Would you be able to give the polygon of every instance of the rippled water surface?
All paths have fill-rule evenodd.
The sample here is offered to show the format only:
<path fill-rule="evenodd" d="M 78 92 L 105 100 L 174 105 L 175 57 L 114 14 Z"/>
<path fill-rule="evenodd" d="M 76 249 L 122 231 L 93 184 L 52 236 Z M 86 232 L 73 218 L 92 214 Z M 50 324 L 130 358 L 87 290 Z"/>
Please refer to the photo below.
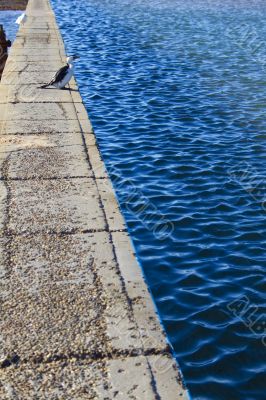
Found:
<path fill-rule="evenodd" d="M 265 366 L 265 291 L 265 212 L 266 208 L 265 173 L 266 137 L 265 122 L 266 3 L 262 1 L 245 2 L 241 1 L 119 0 L 52 0 L 69 53 L 78 53 L 81 58 L 76 70 L 77 79 L 97 136 L 100 149 L 116 189 L 141 264 L 144 270 L 165 327 L 193 399 L 224 400 L 265 400 L 266 387 Z"/>
<path fill-rule="evenodd" d="M 17 18 L 22 12 L 20 11 L 0 11 L 0 25 L 3 25 L 4 29 L 5 30 L 7 39 L 11 40 L 12 41 L 14 40 L 18 27 L 18 26 L 15 22 Z"/>

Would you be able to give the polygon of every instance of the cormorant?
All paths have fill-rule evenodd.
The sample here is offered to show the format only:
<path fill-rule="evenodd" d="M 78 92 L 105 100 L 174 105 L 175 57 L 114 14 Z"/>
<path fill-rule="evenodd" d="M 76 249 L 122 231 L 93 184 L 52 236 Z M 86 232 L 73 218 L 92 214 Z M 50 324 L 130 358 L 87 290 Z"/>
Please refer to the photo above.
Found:
<path fill-rule="evenodd" d="M 48 83 L 44 85 L 40 86 L 40 88 L 45 88 L 49 86 L 53 86 L 59 89 L 63 89 L 68 84 L 72 77 L 74 73 L 74 60 L 80 57 L 76 56 L 71 56 L 67 58 L 67 65 L 64 66 L 59 69 L 56 73 L 52 80 Z"/>

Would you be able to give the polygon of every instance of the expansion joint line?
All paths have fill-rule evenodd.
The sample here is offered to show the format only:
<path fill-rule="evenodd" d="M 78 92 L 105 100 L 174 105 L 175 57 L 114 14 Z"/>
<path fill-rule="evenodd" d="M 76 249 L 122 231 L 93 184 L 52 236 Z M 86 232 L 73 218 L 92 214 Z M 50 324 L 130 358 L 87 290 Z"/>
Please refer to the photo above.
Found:
<path fill-rule="evenodd" d="M 79 176 L 65 176 L 57 177 L 59 176 L 43 177 L 34 176 L 27 178 L 28 177 L 23 178 L 19 177 L 13 177 L 6 179 L 5 177 L 1 177 L 0 180 L 1 181 L 47 181 L 52 180 L 50 181 L 59 180 L 63 180 L 82 179 L 94 179 L 94 177 L 93 175 L 89 176 L 90 175 L 86 176 L 81 175 Z"/>
<path fill-rule="evenodd" d="M 55 354 L 46 358 L 44 353 L 36 357 L 21 359 L 17 353 L 11 357 L 6 357 L 6 359 L 2 361 L 0 365 L 0 369 L 5 369 L 14 366 L 20 366 L 32 364 L 37 365 L 45 364 L 49 364 L 55 362 L 75 360 L 77 361 L 98 362 L 96 361 L 106 362 L 110 360 L 118 360 L 128 358 L 135 358 L 141 356 L 147 357 L 152 356 L 167 356 L 172 357 L 171 351 L 163 350 L 159 350 L 155 348 L 151 348 L 144 351 L 142 349 L 126 350 L 118 351 L 120 350 L 112 350 L 109 352 L 97 352 L 91 353 L 87 352 L 77 353 L 71 352 L 68 354 Z"/>
<path fill-rule="evenodd" d="M 10 219 L 10 214 L 11 194 L 11 190 L 8 178 L 8 174 L 10 158 L 9 154 L 2 164 L 1 169 L 1 175 L 5 178 L 4 183 L 6 191 L 6 202 L 4 219 L 3 226 L 3 235 L 6 239 L 3 244 L 4 248 L 4 267 L 6 271 L 9 271 L 11 267 L 11 253 L 10 249 L 11 247 L 12 239 L 13 238 L 8 235 L 8 227 Z"/>

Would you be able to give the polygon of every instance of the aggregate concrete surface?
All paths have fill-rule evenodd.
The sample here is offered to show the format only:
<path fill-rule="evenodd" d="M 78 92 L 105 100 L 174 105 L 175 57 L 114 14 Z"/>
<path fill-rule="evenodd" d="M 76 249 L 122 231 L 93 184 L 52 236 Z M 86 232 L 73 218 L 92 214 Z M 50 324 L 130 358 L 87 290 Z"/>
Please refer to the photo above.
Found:
<path fill-rule="evenodd" d="M 0 399 L 33 400 L 109 399 L 166 400 L 187 399 L 188 395 L 183 383 L 181 374 L 173 357 L 136 258 L 112 187 L 99 152 L 93 131 L 74 79 L 67 90 L 39 89 L 65 61 L 65 49 L 49 0 L 30 0 L 27 9 L 28 20 L 20 29 L 10 52 L 0 87 L 0 292 L 1 308 L 0 353 Z"/>

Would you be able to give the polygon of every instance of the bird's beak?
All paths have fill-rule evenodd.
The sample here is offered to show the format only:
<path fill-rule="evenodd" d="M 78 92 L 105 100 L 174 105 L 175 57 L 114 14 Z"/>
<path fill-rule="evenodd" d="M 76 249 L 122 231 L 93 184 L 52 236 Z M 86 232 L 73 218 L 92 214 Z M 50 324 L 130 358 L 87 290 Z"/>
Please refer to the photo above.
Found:
<path fill-rule="evenodd" d="M 75 60 L 81 58 L 78 56 L 74 55 L 73 58 Z"/>

